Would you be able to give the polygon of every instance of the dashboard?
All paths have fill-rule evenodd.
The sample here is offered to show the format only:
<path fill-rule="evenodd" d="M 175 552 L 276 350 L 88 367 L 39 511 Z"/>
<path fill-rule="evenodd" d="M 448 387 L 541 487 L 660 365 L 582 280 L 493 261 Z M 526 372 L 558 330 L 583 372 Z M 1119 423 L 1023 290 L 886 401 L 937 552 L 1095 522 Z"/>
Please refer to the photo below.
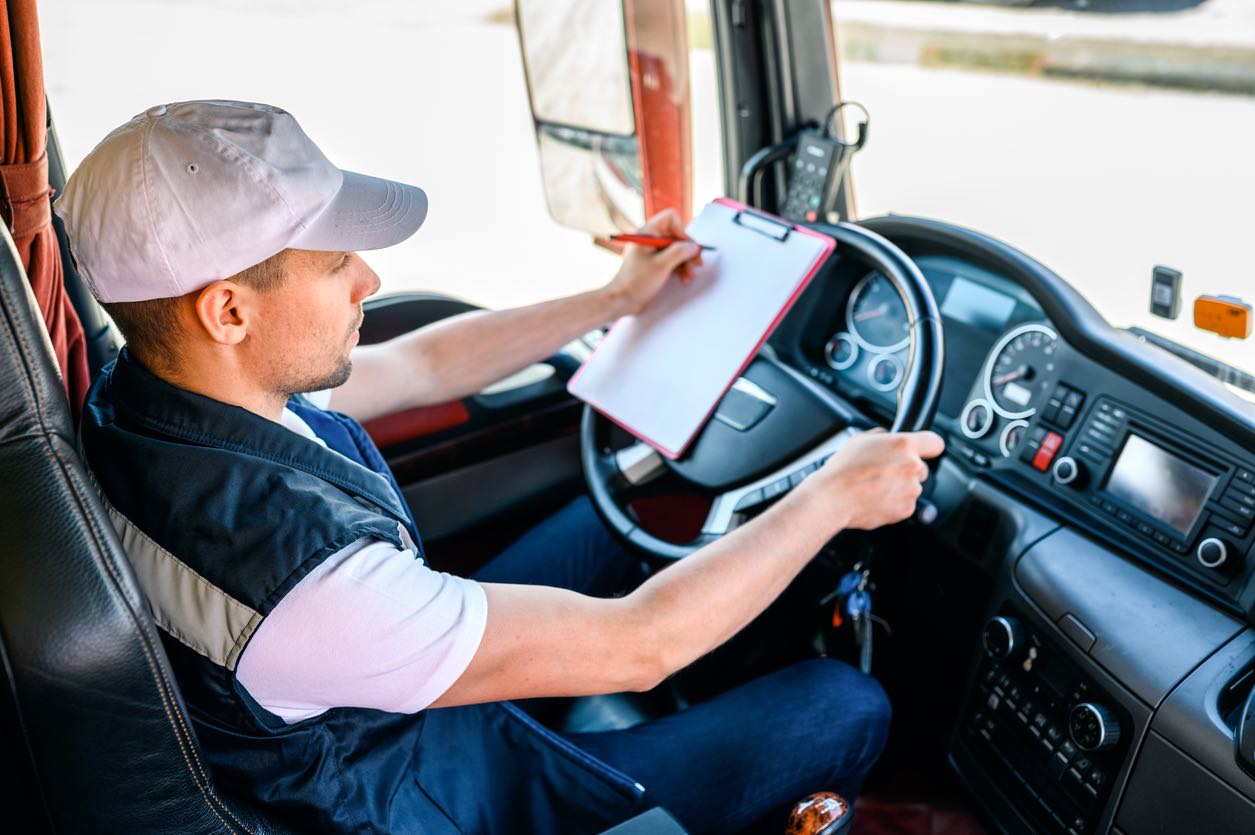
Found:
<path fill-rule="evenodd" d="M 1071 835 L 1255 831 L 1255 756 L 1240 755 L 1244 722 L 1255 741 L 1255 717 L 1242 712 L 1255 684 L 1255 475 L 1255 410 L 1212 378 L 1165 351 L 1111 326 L 1064 280 L 1003 242 L 941 222 L 892 216 L 861 224 L 893 242 L 917 263 L 936 299 L 944 330 L 943 386 L 934 428 L 947 439 L 947 454 L 934 481 L 932 499 L 941 509 L 931 537 L 989 568 L 994 588 L 950 748 L 950 763 L 1005 832 Z M 911 354 L 905 308 L 888 281 L 840 249 L 771 338 L 771 346 L 784 364 L 840 397 L 871 423 L 889 423 Z"/>
<path fill-rule="evenodd" d="M 1089 356 L 1059 333 L 1065 323 L 1048 314 L 1041 300 L 1010 275 L 980 262 L 980 257 L 908 245 L 906 249 L 921 270 L 936 299 L 943 322 L 945 358 L 936 427 L 946 435 L 950 454 L 988 481 L 1040 505 L 1080 529 L 1184 583 L 1236 615 L 1255 618 L 1255 453 L 1181 407 Z M 884 423 L 892 416 L 910 353 L 906 308 L 888 280 L 852 261 L 840 265 L 798 313 L 785 350 L 796 368 Z M 1180 363 L 1153 346 L 1140 346 L 1155 361 Z"/>

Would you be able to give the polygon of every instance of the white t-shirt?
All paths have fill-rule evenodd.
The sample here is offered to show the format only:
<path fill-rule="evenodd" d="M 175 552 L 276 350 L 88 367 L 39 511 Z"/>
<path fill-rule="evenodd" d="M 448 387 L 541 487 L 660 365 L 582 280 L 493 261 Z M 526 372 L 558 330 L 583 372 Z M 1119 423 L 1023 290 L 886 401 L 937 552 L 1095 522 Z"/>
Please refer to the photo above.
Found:
<path fill-rule="evenodd" d="M 334 707 L 358 707 L 405 713 L 421 711 L 446 691 L 464 671 L 477 650 L 486 624 L 487 602 L 482 586 L 473 581 L 432 570 L 410 550 L 402 550 L 385 541 L 363 538 L 332 555 L 300 581 L 263 620 L 241 656 L 235 672 L 240 683 L 258 703 L 290 724 L 316 716 Z M 285 408 L 282 425 L 325 446 L 304 421 Z M 310 396 L 315 404 L 325 408 L 330 392 Z"/>

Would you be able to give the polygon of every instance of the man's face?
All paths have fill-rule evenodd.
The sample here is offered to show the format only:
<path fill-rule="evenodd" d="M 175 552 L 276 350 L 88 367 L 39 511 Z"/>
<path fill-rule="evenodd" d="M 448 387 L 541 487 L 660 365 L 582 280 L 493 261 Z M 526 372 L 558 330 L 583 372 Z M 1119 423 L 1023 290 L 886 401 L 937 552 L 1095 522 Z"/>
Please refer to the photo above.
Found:
<path fill-rule="evenodd" d="M 376 274 L 356 253 L 336 253 L 290 250 L 285 261 L 285 278 L 275 287 L 257 295 L 258 321 L 249 330 L 246 342 L 251 362 L 271 392 L 284 396 L 339 386 L 348 379 L 351 368 L 350 351 L 358 342 L 358 329 L 362 320 L 362 301 L 379 290 L 380 282 Z"/>

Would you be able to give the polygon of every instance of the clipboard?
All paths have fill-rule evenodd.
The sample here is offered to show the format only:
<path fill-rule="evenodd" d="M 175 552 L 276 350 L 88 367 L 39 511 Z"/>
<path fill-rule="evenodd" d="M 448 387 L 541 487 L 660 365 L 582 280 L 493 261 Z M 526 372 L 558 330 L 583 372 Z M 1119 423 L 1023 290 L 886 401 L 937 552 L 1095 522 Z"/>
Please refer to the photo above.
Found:
<path fill-rule="evenodd" d="M 707 205 L 687 228 L 692 238 L 716 250 L 703 256 L 704 265 L 694 269 L 691 282 L 669 281 L 640 314 L 620 318 L 567 385 L 569 392 L 670 459 L 678 459 L 709 418 L 728 389 L 746 367 L 836 246 L 835 239 L 722 197 Z"/>

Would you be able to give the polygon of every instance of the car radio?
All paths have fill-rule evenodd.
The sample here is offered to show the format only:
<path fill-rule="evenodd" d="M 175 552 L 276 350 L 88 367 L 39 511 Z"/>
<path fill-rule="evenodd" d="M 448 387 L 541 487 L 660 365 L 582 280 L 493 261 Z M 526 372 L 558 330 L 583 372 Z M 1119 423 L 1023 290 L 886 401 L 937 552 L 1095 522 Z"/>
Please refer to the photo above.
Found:
<path fill-rule="evenodd" d="M 1062 383 L 1020 447 L 1019 461 L 1047 474 L 1058 494 L 1088 506 L 1091 511 L 1147 548 L 1222 586 L 1239 572 L 1255 540 L 1255 465 L 1228 460 L 1196 439 L 1107 397 L 1098 398 L 1083 420 L 1078 421 L 1085 394 Z"/>
<path fill-rule="evenodd" d="M 1080 835 L 1094 831 L 1129 748 L 1130 719 L 1125 710 L 1042 635 L 1026 623 L 1017 610 L 1008 605 L 986 623 L 981 639 L 986 651 L 979 668 L 977 684 L 964 711 L 959 733 L 968 747 L 1038 832 Z"/>

